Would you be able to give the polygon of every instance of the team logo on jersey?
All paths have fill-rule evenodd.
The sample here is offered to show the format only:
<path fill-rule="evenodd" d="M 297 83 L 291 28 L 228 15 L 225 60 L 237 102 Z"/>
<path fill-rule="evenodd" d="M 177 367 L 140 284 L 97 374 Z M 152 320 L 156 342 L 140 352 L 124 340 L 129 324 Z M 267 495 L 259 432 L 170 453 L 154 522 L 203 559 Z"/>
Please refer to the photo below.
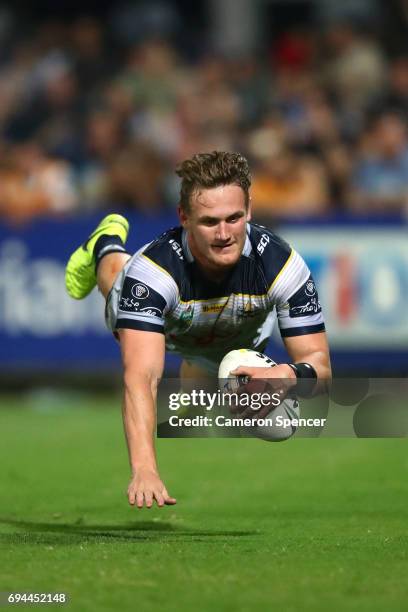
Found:
<path fill-rule="evenodd" d="M 314 296 L 316 292 L 316 288 L 313 280 L 309 279 L 306 284 L 305 287 L 305 292 L 307 296 L 312 297 Z"/>
<path fill-rule="evenodd" d="M 321 306 L 319 301 L 315 298 L 311 298 L 306 304 L 299 305 L 291 307 L 289 313 L 290 317 L 297 317 L 306 316 L 312 314 L 316 314 L 321 312 Z"/>
<path fill-rule="evenodd" d="M 136 298 L 136 299 L 141 300 L 148 298 L 150 293 L 148 288 L 145 284 L 139 283 L 135 283 L 137 284 L 134 284 L 131 290 L 132 295 Z"/>
<path fill-rule="evenodd" d="M 288 300 L 289 310 L 289 316 L 292 318 L 315 315 L 321 312 L 321 307 L 318 296 L 316 287 L 312 277 L 310 276 L 303 286 Z"/>

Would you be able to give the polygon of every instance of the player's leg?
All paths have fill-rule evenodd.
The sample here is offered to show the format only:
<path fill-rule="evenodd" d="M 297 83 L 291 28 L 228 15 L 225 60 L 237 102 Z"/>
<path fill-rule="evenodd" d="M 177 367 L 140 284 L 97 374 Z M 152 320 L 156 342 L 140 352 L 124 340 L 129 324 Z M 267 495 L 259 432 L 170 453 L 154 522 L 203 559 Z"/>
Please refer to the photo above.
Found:
<path fill-rule="evenodd" d="M 183 360 L 180 367 L 180 378 L 183 382 L 184 379 L 195 379 L 199 380 L 203 378 L 214 378 L 210 371 L 201 366 L 200 366 L 193 362 Z"/>
<path fill-rule="evenodd" d="M 106 255 L 101 259 L 97 269 L 96 277 L 97 281 L 97 285 L 99 290 L 106 299 L 117 276 L 121 271 L 131 256 L 126 253 L 113 252 Z"/>
<path fill-rule="evenodd" d="M 106 297 L 112 286 L 114 279 L 131 256 L 126 252 L 125 244 L 129 229 L 128 221 L 120 215 L 112 214 L 104 218 L 87 240 L 72 254 L 67 264 L 65 278 L 67 290 L 71 297 L 78 299 L 86 297 L 97 284 L 102 293 Z"/>
<path fill-rule="evenodd" d="M 215 381 L 214 373 L 208 369 L 203 364 L 187 360 L 184 359 L 181 364 L 179 373 L 181 390 L 185 393 L 190 393 L 195 389 L 201 388 L 208 391 L 211 391 Z"/>
<path fill-rule="evenodd" d="M 195 362 L 183 359 L 179 372 L 180 385 L 179 389 L 179 393 L 186 394 L 191 394 L 193 390 L 206 389 L 207 384 L 212 382 L 213 377 L 209 371 Z M 174 437 L 174 427 L 169 425 L 169 408 L 158 403 L 157 410 L 157 431 L 159 437 Z M 177 413 L 178 417 L 191 415 L 190 410 L 194 409 L 194 416 L 198 415 L 197 411 L 200 407 L 183 404 L 179 409 Z M 210 387 L 207 391 L 213 391 Z"/>

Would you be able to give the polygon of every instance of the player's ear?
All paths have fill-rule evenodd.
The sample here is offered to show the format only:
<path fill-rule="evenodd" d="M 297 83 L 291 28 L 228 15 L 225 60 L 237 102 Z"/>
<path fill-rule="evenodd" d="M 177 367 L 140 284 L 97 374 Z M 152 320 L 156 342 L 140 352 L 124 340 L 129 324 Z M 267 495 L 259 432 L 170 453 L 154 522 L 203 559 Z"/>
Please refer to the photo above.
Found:
<path fill-rule="evenodd" d="M 249 197 L 248 201 L 248 205 L 246 213 L 247 217 L 247 221 L 249 222 L 251 220 L 252 216 L 251 203 L 252 205 L 251 197 Z"/>
<path fill-rule="evenodd" d="M 180 222 L 183 227 L 185 227 L 187 219 L 187 216 L 185 212 L 181 206 L 179 205 L 177 209 Z"/>

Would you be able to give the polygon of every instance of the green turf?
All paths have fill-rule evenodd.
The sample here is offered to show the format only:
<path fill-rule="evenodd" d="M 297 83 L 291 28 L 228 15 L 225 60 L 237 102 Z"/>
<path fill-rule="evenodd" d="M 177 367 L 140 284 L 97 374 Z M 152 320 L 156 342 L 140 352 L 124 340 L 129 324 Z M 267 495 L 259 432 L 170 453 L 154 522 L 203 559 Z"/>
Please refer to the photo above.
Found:
<path fill-rule="evenodd" d="M 249 439 L 161 440 L 157 443 L 162 474 L 170 493 L 178 498 L 178 506 L 141 511 L 128 507 L 125 495 L 128 472 L 118 398 L 101 401 L 79 395 L 61 397 L 53 394 L 23 400 L 2 399 L 0 414 L 2 441 L 0 452 L 1 477 L 0 538 L 1 554 L 0 590 L 66 591 L 71 599 L 69 610 L 201 611 L 298 610 L 406 610 L 408 596 L 407 575 L 408 525 L 407 518 L 408 474 L 407 440 L 300 439 L 278 444 Z"/>

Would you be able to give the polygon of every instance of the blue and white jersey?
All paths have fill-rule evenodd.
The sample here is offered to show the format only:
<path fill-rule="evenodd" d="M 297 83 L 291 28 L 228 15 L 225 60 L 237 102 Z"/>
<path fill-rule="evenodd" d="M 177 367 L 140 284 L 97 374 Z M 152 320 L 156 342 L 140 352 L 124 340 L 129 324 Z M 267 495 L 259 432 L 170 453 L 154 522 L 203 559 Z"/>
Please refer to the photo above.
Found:
<path fill-rule="evenodd" d="M 325 331 L 324 322 L 316 288 L 308 268 L 301 256 L 273 232 L 259 225 L 248 223 L 246 240 L 240 260 L 221 282 L 214 282 L 205 276 L 195 261 L 188 246 L 186 232 L 182 227 L 172 228 L 138 251 L 129 261 L 115 282 L 107 306 L 108 326 L 114 331 L 125 328 L 165 334 L 167 350 L 181 354 L 186 359 L 202 358 L 215 362 L 231 350 L 244 347 L 262 350 L 270 336 L 277 317 L 282 337 L 297 336 Z"/>

